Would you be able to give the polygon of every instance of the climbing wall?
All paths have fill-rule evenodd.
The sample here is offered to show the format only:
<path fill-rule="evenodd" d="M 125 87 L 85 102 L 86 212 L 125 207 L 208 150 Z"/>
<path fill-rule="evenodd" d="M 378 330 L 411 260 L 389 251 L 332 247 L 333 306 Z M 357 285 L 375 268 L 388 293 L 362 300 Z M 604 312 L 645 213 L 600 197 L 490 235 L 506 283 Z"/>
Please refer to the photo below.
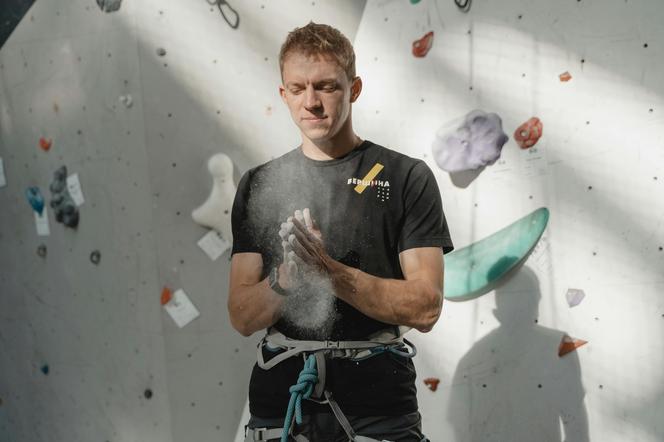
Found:
<path fill-rule="evenodd" d="M 209 255 L 197 244 L 210 230 L 193 222 L 191 212 L 206 201 L 213 183 L 206 164 L 212 155 L 222 153 L 233 161 L 235 182 L 244 171 L 296 146 L 299 138 L 278 95 L 279 75 L 278 50 L 287 32 L 312 20 L 332 23 L 353 40 L 365 2 L 226 1 L 127 1 L 64 0 L 57 2 L 37 0 L 14 28 L 0 52 L 0 263 L 0 441 L 226 441 L 234 438 L 246 400 L 249 369 L 255 357 L 256 336 L 245 339 L 230 326 L 226 307 L 230 253 L 215 235 L 207 241 Z M 55 209 L 49 205 L 54 198 L 49 188 L 57 169 L 66 165 L 69 196 Z M 79 214 L 76 228 L 56 221 L 58 212 L 70 218 L 73 208 Z"/>
<path fill-rule="evenodd" d="M 368 1 L 355 43 L 359 73 L 364 80 L 363 94 L 354 108 L 357 129 L 364 137 L 425 160 L 436 174 L 456 249 L 475 243 L 540 207 L 548 207 L 551 216 L 543 237 L 519 272 L 485 295 L 462 302 L 446 302 L 440 320 L 432 333 L 412 335 L 421 352 L 416 359 L 419 399 L 426 434 L 432 441 L 587 441 L 663 441 L 664 367 L 664 302 L 661 295 L 664 284 L 664 170 L 663 107 L 664 4 L 655 0 L 473 1 L 465 12 L 451 1 Z M 508 139 L 494 163 L 464 175 L 441 169 L 434 147 L 448 142 L 444 136 L 475 108 L 499 116 Z M 483 135 L 481 126 L 470 144 L 484 152 Z"/>
<path fill-rule="evenodd" d="M 231 328 L 226 310 L 229 253 L 218 236 L 207 237 L 205 250 L 197 244 L 210 230 L 193 222 L 191 212 L 205 202 L 213 183 L 206 161 L 219 152 L 232 160 L 234 182 L 246 170 L 296 147 L 300 137 L 278 95 L 278 48 L 289 30 L 313 20 L 336 26 L 354 42 L 364 89 L 352 112 L 359 136 L 426 161 L 435 172 L 456 249 L 475 243 L 542 206 L 550 210 L 549 226 L 523 266 L 486 294 L 460 302 L 447 301 L 437 327 L 429 334 L 408 333 L 417 346 L 418 394 L 425 432 L 432 441 L 658 441 L 664 438 L 663 332 L 664 216 L 663 73 L 664 5 L 657 0 L 474 0 L 461 9 L 451 0 L 292 1 L 134 0 L 37 0 L 25 13 L 26 2 L 12 2 L 13 30 L 0 49 L 0 420 L 0 441 L 232 441 L 246 422 L 246 394 L 258 334 L 246 339 Z M 474 110 L 497 115 L 508 140 L 498 148 L 495 136 L 474 137 L 471 144 L 498 155 L 481 168 L 452 174 L 441 167 L 440 147 L 449 145 L 446 136 Z M 51 208 L 53 175 L 63 164 L 68 168 L 56 194 L 68 196 Z"/>

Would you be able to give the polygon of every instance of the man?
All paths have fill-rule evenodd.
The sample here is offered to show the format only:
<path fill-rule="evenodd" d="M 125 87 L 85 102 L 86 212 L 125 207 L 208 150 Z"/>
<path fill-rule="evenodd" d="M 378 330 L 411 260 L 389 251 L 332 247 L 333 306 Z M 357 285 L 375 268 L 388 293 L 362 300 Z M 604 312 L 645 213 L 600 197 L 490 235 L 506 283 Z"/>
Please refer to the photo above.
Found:
<path fill-rule="evenodd" d="M 232 211 L 233 243 L 228 308 L 232 325 L 244 336 L 268 328 L 251 376 L 249 394 L 251 418 L 247 426 L 247 440 L 278 440 L 280 428 L 301 440 L 318 441 L 357 440 L 424 441 L 417 404 L 414 367 L 400 332 L 411 327 L 423 332 L 431 330 L 440 315 L 443 298 L 443 253 L 453 249 L 435 177 L 425 163 L 358 137 L 352 128 L 351 107 L 362 91 L 362 81 L 355 73 L 355 56 L 351 43 L 338 30 L 326 25 L 310 23 L 290 32 L 280 51 L 282 84 L 278 90 L 302 136 L 301 146 L 244 174 L 239 184 Z M 295 383 L 305 390 L 299 419 L 298 391 L 288 392 Z M 306 377 L 315 379 L 306 387 Z"/>

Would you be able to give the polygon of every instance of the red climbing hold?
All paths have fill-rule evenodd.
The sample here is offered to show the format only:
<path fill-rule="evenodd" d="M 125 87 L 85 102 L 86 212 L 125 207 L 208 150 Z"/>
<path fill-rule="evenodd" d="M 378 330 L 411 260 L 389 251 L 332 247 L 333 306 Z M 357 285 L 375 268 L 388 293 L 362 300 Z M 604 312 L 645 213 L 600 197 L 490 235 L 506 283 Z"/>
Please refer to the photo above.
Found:
<path fill-rule="evenodd" d="M 48 140 L 43 137 L 41 137 L 39 141 L 40 146 L 44 151 L 48 151 L 51 147 L 52 143 L 52 141 L 53 140 L 49 139 Z"/>
<path fill-rule="evenodd" d="M 567 71 L 566 71 L 558 76 L 561 82 L 566 82 L 572 79 L 572 78 L 571 74 Z"/>
<path fill-rule="evenodd" d="M 579 339 L 575 339 L 567 335 L 564 335 L 560 343 L 558 355 L 561 357 L 569 353 L 586 344 L 587 341 Z"/>
<path fill-rule="evenodd" d="M 161 294 L 161 305 L 165 305 L 169 303 L 172 299 L 172 295 L 171 291 L 168 287 L 164 287 Z"/>
<path fill-rule="evenodd" d="M 543 126 L 538 117 L 533 117 L 521 125 L 515 130 L 514 135 L 515 140 L 522 149 L 527 149 L 535 145 L 542 135 L 543 130 Z"/>
<path fill-rule="evenodd" d="M 436 391 L 439 383 L 441 381 L 437 378 L 435 378 L 429 377 L 431 378 L 427 378 L 423 381 L 426 386 L 432 391 Z"/>
<path fill-rule="evenodd" d="M 426 34 L 420 39 L 413 42 L 412 47 L 412 52 L 415 57 L 425 57 L 432 46 L 434 33 L 431 31 Z"/>

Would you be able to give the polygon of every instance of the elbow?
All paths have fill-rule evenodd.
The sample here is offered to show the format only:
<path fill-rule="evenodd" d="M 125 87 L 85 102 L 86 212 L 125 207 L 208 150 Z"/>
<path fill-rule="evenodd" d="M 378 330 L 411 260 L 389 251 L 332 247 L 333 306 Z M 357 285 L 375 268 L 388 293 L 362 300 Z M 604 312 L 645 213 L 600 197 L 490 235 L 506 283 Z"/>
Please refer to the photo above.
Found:
<path fill-rule="evenodd" d="M 228 312 L 231 325 L 238 333 L 245 337 L 249 337 L 253 333 L 248 327 L 246 321 L 243 320 L 242 315 L 242 306 L 236 305 L 229 300 L 233 297 L 229 297 L 227 305 Z"/>
<path fill-rule="evenodd" d="M 443 297 L 442 291 L 438 289 L 432 289 L 426 298 L 429 300 L 425 309 L 425 313 L 421 316 L 418 324 L 414 325 L 415 328 L 422 333 L 427 333 L 432 330 L 440 317 L 442 311 Z"/>

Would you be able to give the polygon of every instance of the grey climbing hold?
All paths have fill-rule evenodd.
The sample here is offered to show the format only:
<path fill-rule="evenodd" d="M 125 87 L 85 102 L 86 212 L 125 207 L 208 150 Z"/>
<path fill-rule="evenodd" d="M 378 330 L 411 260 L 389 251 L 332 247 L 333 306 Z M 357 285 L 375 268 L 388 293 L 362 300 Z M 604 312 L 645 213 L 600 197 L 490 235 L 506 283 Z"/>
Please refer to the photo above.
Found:
<path fill-rule="evenodd" d="M 121 4 L 122 0 L 96 0 L 98 5 L 102 11 L 106 12 L 107 13 L 114 12 L 120 9 Z"/>
<path fill-rule="evenodd" d="M 53 180 L 49 187 L 52 195 L 50 206 L 54 209 L 56 221 L 62 223 L 66 226 L 72 228 L 76 228 L 79 221 L 79 211 L 67 188 L 67 170 L 66 166 L 62 166 L 55 171 Z"/>
<path fill-rule="evenodd" d="M 166 50 L 163 48 L 158 48 L 156 51 L 157 55 L 162 57 L 166 55 Z"/>
<path fill-rule="evenodd" d="M 38 246 L 37 251 L 38 256 L 42 257 L 42 258 L 46 257 L 47 253 L 47 249 L 46 245 L 42 244 Z"/>
<path fill-rule="evenodd" d="M 94 250 L 90 255 L 90 260 L 93 264 L 98 265 L 100 261 L 101 257 L 101 253 L 97 250 Z"/>

